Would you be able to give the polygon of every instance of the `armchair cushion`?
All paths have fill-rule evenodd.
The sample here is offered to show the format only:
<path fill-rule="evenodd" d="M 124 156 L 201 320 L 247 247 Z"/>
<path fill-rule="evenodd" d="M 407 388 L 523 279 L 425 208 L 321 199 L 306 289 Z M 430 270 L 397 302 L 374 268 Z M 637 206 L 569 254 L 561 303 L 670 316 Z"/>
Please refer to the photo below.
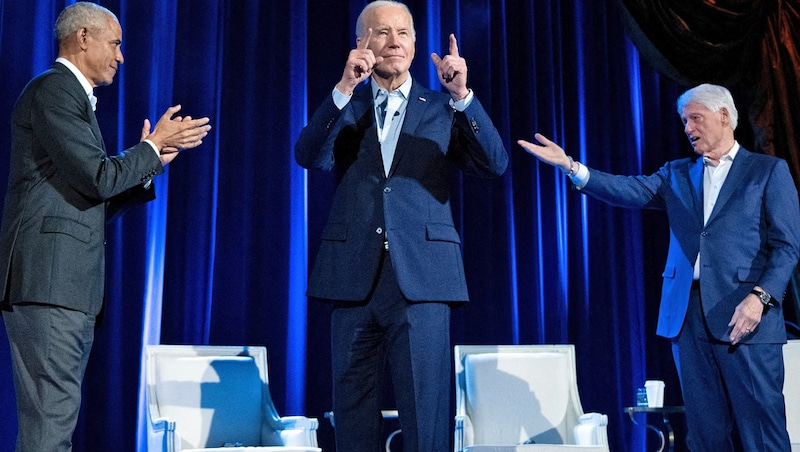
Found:
<path fill-rule="evenodd" d="M 269 391 L 266 347 L 210 346 L 154 345 L 146 347 L 146 367 L 148 418 L 148 446 L 151 451 L 185 452 L 246 450 L 250 452 L 280 451 L 285 452 L 319 452 L 316 433 L 318 426 L 317 419 L 300 416 L 280 417 L 275 409 Z"/>
<path fill-rule="evenodd" d="M 608 451 L 607 428 L 608 417 L 598 413 L 584 413 L 578 396 L 574 346 L 568 345 L 515 345 L 455 346 L 456 395 L 455 444 L 457 452 L 564 451 Z"/>
<path fill-rule="evenodd" d="M 171 359 L 162 359 L 158 366 L 156 391 L 162 416 L 180 420 L 180 432 L 184 449 L 208 445 L 221 446 L 226 443 L 234 442 L 249 446 L 260 445 L 261 407 L 261 380 L 252 357 L 243 356 L 200 356 Z"/>

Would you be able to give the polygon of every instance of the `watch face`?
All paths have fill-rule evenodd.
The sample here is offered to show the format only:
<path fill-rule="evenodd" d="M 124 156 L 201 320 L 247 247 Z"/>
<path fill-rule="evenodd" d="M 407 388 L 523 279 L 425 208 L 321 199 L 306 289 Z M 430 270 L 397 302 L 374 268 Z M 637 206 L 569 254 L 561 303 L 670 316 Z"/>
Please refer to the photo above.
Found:
<path fill-rule="evenodd" d="M 757 295 L 762 304 L 766 305 L 770 305 L 769 304 L 771 297 L 769 294 L 764 291 L 756 290 L 758 289 L 752 289 L 750 293 Z"/>

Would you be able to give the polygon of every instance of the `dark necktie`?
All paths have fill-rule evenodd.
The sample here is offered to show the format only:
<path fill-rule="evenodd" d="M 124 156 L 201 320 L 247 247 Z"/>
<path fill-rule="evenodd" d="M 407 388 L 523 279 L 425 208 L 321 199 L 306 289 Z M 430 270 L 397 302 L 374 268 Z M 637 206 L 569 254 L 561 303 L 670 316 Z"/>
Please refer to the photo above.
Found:
<path fill-rule="evenodd" d="M 382 129 L 385 119 L 388 102 L 388 92 L 380 90 L 376 97 L 376 104 L 378 104 L 378 127 Z"/>

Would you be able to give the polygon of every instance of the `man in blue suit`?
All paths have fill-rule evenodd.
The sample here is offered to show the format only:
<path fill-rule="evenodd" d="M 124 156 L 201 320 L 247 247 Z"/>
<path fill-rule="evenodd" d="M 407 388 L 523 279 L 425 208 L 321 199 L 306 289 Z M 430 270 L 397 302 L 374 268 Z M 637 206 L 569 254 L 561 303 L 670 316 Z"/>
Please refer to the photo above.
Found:
<path fill-rule="evenodd" d="M 335 417 L 337 451 L 380 451 L 380 410 L 383 371 L 388 358 L 403 435 L 404 450 L 429 452 L 449 450 L 450 425 L 449 400 L 451 374 L 449 332 L 450 304 L 468 301 L 459 237 L 451 216 L 449 177 L 452 164 L 469 174 L 487 177 L 501 176 L 507 165 L 507 154 L 495 127 L 467 84 L 467 62 L 459 56 L 456 38 L 450 35 L 450 54 L 442 58 L 435 54 L 431 56 L 447 94 L 424 88 L 408 72 L 415 52 L 415 33 L 411 14 L 404 4 L 392 1 L 369 2 L 357 20 L 357 47 L 350 52 L 340 81 L 303 130 L 295 147 L 295 158 L 302 167 L 336 171 L 340 178 L 315 264 L 310 276 L 308 296 L 332 301 L 333 406 Z"/>
<path fill-rule="evenodd" d="M 0 231 L 0 286 L 2 314 L 9 339 L 19 424 L 16 452 L 69 451 L 81 403 L 81 385 L 92 346 L 97 319 L 103 305 L 105 276 L 105 221 L 133 206 L 155 198 L 152 179 L 182 150 L 198 146 L 209 129 L 208 119 L 172 118 L 181 107 L 169 107 L 150 133 L 150 122 L 145 119 L 139 143 L 116 156 L 107 156 L 94 111 L 95 103 L 93 88 L 110 84 L 124 58 L 121 51 L 122 31 L 115 14 L 93 3 L 79 2 L 67 7 L 58 17 L 55 28 L 60 53 L 52 68 L 31 80 L 20 95 L 11 114 L 10 172 Z"/>
<path fill-rule="evenodd" d="M 667 263 L 665 267 L 657 334 L 672 339 L 674 356 L 685 401 L 689 450 L 714 452 L 735 450 L 754 451 L 790 451 L 783 395 L 784 372 L 782 350 L 786 337 L 782 308 L 782 297 L 798 261 L 800 242 L 800 210 L 796 188 L 785 160 L 746 151 L 733 137 L 739 117 L 730 92 L 722 86 L 703 84 L 687 91 L 678 99 L 677 109 L 685 126 L 684 131 L 698 157 L 671 161 L 650 176 L 617 176 L 594 170 L 574 161 L 556 144 L 537 133 L 536 138 L 543 146 L 520 140 L 519 144 L 543 161 L 562 169 L 582 192 L 616 206 L 666 210 L 671 231 Z M 734 427 L 742 444 L 734 444 Z"/>

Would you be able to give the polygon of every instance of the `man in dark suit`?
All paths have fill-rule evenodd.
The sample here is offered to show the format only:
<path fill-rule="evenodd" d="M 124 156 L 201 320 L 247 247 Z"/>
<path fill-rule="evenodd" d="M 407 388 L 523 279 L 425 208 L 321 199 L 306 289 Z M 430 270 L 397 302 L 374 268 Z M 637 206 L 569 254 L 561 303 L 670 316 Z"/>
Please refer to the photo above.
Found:
<path fill-rule="evenodd" d="M 785 161 L 771 156 L 752 153 L 741 147 L 733 136 L 739 117 L 730 92 L 722 86 L 705 84 L 686 91 L 676 104 L 690 142 L 698 157 L 670 161 L 653 175 L 632 177 L 611 175 L 575 163 L 559 146 L 539 134 L 535 137 L 544 147 L 520 139 L 519 144 L 542 161 L 563 169 L 582 192 L 617 206 L 666 210 L 671 232 L 667 262 L 663 274 L 663 285 L 657 333 L 673 340 L 674 359 L 680 375 L 688 428 L 688 447 L 693 451 L 729 451 L 741 448 L 746 451 L 790 451 L 782 391 L 784 380 L 782 345 L 787 341 L 781 304 L 784 292 L 800 255 L 800 213 L 797 190 Z M 737 428 L 741 446 L 733 444 L 733 428 Z"/>
<path fill-rule="evenodd" d="M 181 107 L 170 107 L 151 131 L 149 121 L 144 121 L 141 142 L 117 156 L 107 156 L 94 111 L 93 87 L 110 84 L 124 58 L 120 49 L 122 30 L 114 13 L 93 3 L 80 2 L 66 8 L 55 22 L 60 55 L 51 69 L 33 79 L 22 92 L 13 110 L 9 177 L 0 232 L 0 263 L 3 317 L 10 344 L 19 426 L 16 452 L 71 451 L 71 440 L 80 408 L 81 384 L 93 341 L 95 324 L 104 300 L 105 221 L 123 209 L 155 198 L 152 178 L 164 171 L 162 167 L 175 158 L 179 150 L 198 146 L 210 128 L 208 119 L 172 118 Z"/>
<path fill-rule="evenodd" d="M 375 1 L 366 6 L 357 20 L 357 48 L 350 52 L 341 80 L 304 128 L 294 149 L 297 162 L 304 167 L 336 171 L 340 178 L 316 262 L 310 276 L 308 295 L 332 301 L 333 406 L 335 417 L 337 451 L 380 451 L 380 410 L 383 369 L 388 358 L 406 451 L 448 451 L 451 432 L 449 419 L 450 363 L 449 324 L 451 303 L 468 301 L 459 236 L 454 226 L 449 199 L 449 173 L 452 164 L 470 174 L 487 177 L 501 176 L 507 165 L 507 153 L 493 124 L 467 85 L 467 63 L 459 56 L 456 38 L 450 35 L 450 54 L 443 58 L 432 54 L 441 82 L 450 95 L 424 88 L 408 74 L 415 50 L 415 34 L 412 16 L 405 5 L 391 1 Z"/>

